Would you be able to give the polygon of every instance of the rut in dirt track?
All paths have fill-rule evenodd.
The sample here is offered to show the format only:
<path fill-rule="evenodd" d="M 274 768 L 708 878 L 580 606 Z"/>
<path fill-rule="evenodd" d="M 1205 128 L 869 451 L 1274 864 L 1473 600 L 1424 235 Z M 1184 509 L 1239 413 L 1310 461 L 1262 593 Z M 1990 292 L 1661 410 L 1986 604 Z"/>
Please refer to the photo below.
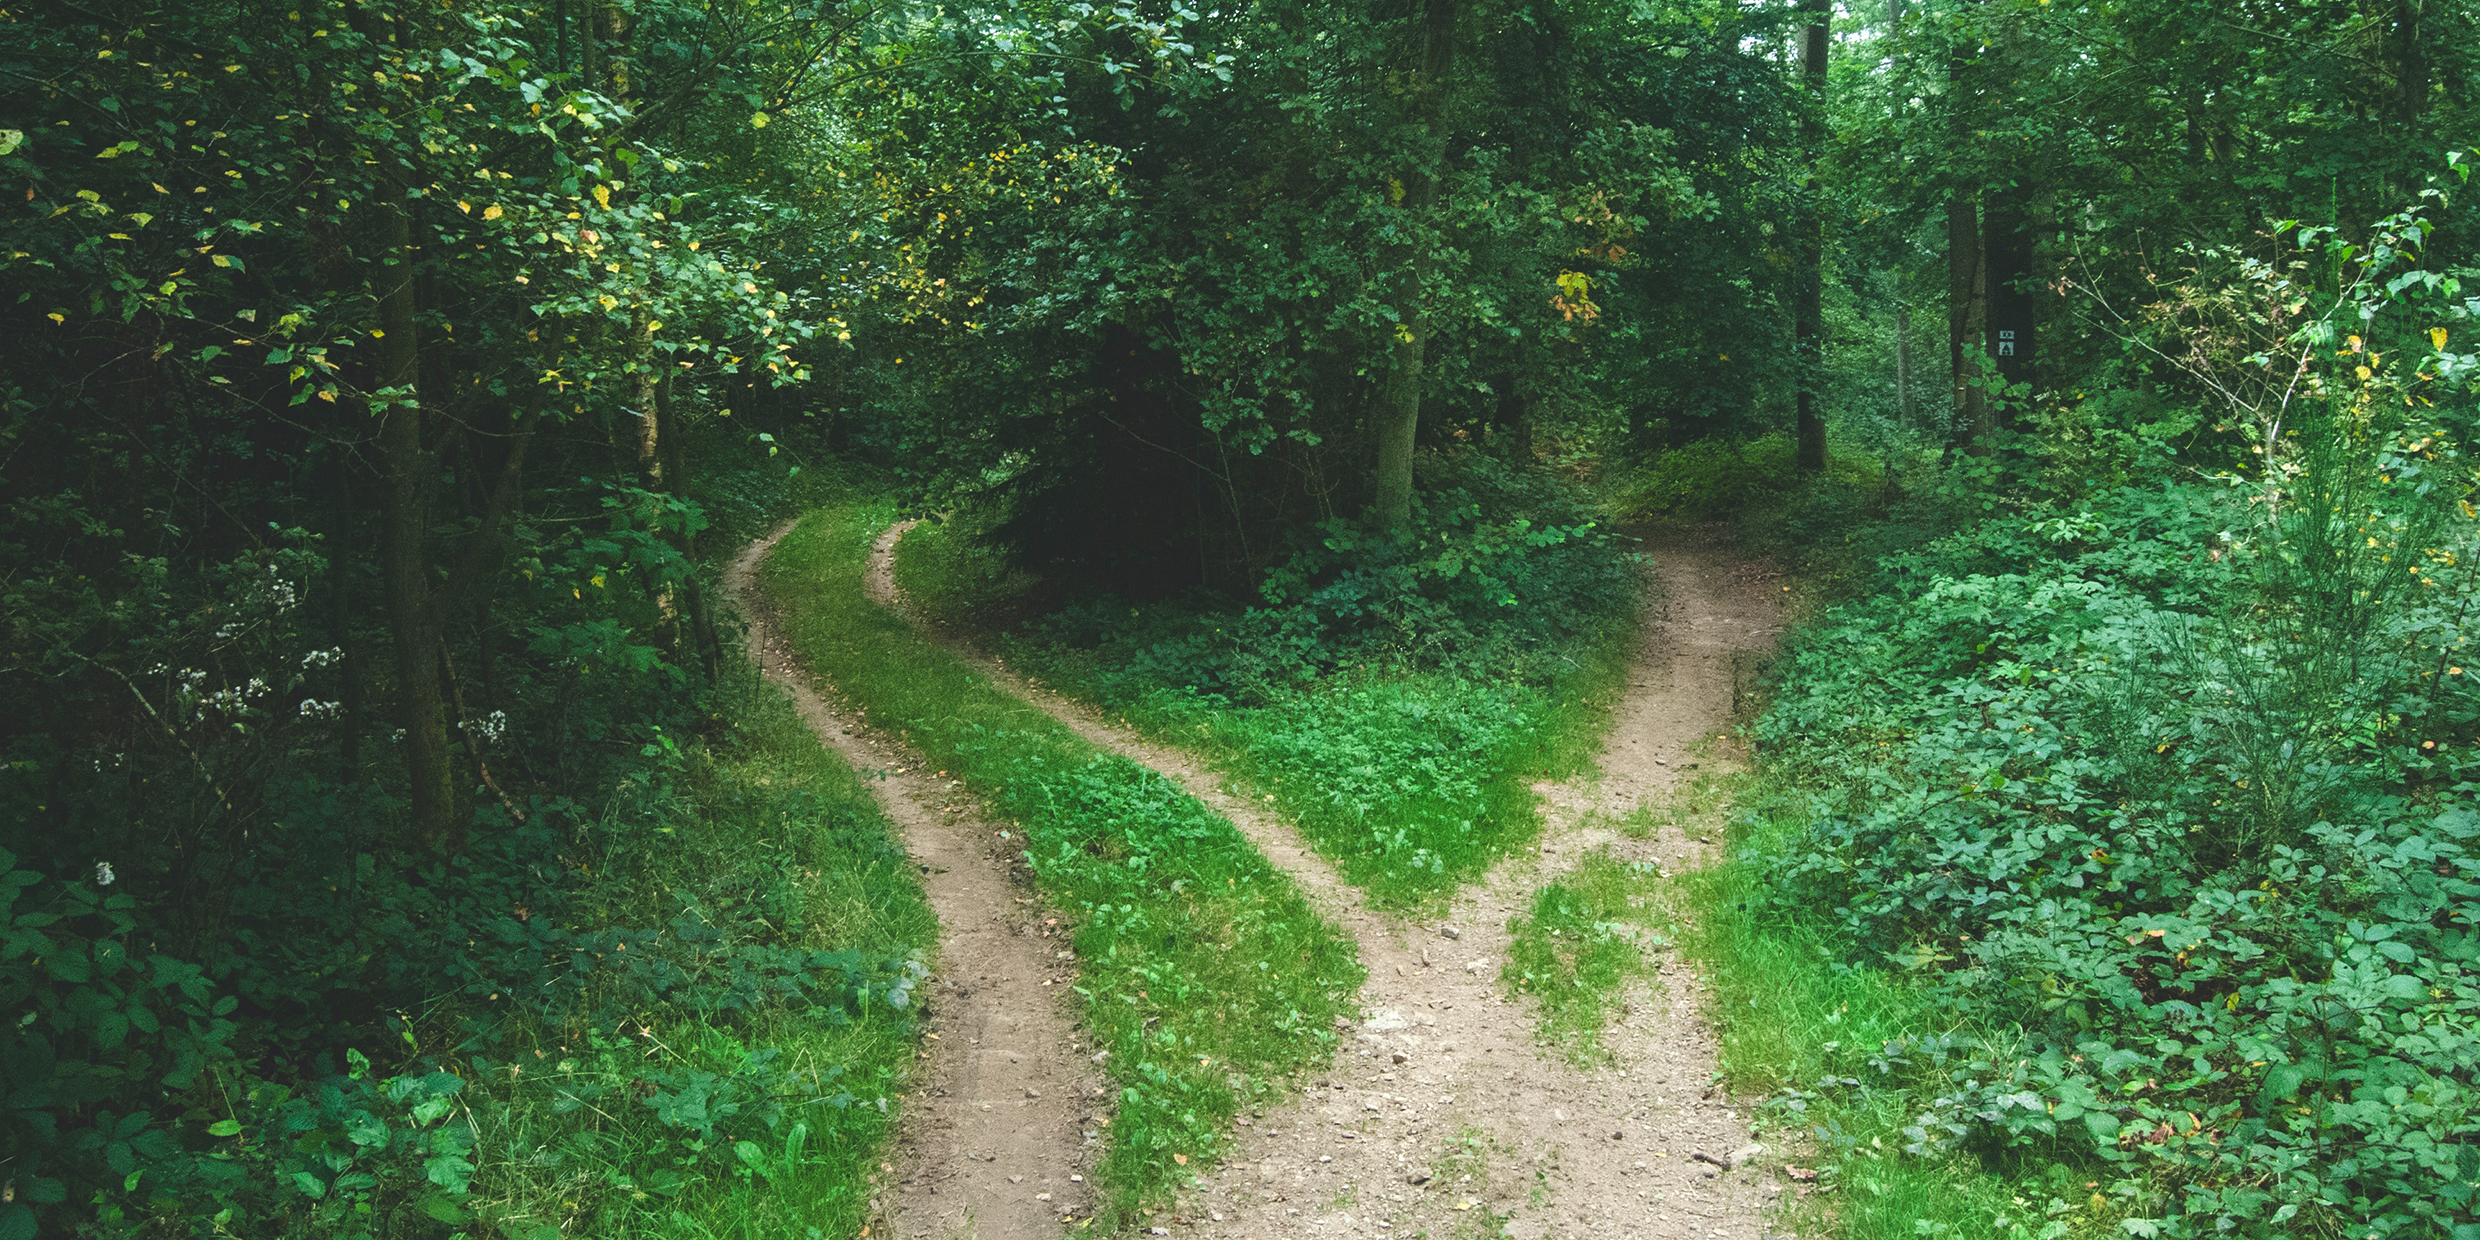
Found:
<path fill-rule="evenodd" d="M 941 927 L 941 941 L 927 990 L 927 1058 L 918 1066 L 900 1126 L 892 1169 L 878 1180 L 872 1233 L 925 1240 L 1049 1240 L 1067 1233 L 1066 1219 L 1090 1217 L 1087 1175 L 1099 1151 L 1092 1119 L 1105 1089 L 1093 1066 L 1075 1050 L 1073 1024 L 1058 1000 L 1071 976 L 1037 928 L 1042 908 L 987 845 L 994 830 L 954 785 L 933 776 L 899 741 L 845 719 L 818 693 L 783 642 L 755 577 L 759 565 L 790 527 L 789 521 L 738 554 L 724 576 L 725 588 L 750 623 L 748 653 L 769 679 L 785 688 L 818 738 L 860 772 L 885 771 L 875 794 L 901 831 Z"/>
<path fill-rule="evenodd" d="M 1780 620 L 1772 572 L 1692 533 L 1656 543 L 1657 600 L 1599 758 L 1599 779 L 1540 785 L 1548 824 L 1538 849 L 1509 859 L 1455 901 L 1443 923 L 1416 925 L 1376 912 L 1273 811 L 1226 790 L 1225 779 L 1191 754 L 1150 741 L 948 637 L 950 649 L 1085 737 L 1162 772 L 1231 820 L 1334 921 L 1355 935 L 1370 976 L 1362 995 L 1366 1014 L 1329 1070 L 1312 1078 L 1293 1103 L 1244 1121 L 1233 1151 L 1166 1222 L 1188 1235 L 1239 1238 L 1350 1235 L 1509 1235 L 1525 1240 L 1543 1237 L 1761 1238 L 1782 1163 L 1752 1145 L 1740 1106 L 1714 1086 L 1717 1049 L 1688 971 L 1666 962 L 1663 986 L 1637 1000 L 1604 1038 L 1615 1066 L 1587 1072 L 1536 1044 L 1531 1012 L 1502 1000 L 1497 977 L 1508 943 L 1507 922 L 1555 869 L 1597 847 L 1628 860 L 1662 858 L 1683 867 L 1703 860 L 1705 846 L 1675 833 L 1636 841 L 1610 831 L 1606 820 L 1668 795 L 1694 764 L 1731 761 L 1724 740 L 1743 659 L 1771 648 Z M 907 528 L 896 526 L 875 545 L 867 587 L 875 600 L 911 615 L 893 584 L 892 550 Z"/>

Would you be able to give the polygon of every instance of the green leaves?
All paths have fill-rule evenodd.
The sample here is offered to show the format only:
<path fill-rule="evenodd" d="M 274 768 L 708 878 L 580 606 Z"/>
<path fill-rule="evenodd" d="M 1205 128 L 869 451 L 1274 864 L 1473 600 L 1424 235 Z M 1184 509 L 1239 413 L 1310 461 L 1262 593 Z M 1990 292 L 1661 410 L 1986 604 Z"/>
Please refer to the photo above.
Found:
<path fill-rule="evenodd" d="M 2473 759 L 2421 737 L 2468 737 L 2480 723 L 2480 702 L 2443 670 L 2468 638 L 2466 603 L 2480 588 L 2467 568 L 2418 588 L 2396 562 L 2415 544 L 2462 562 L 2480 546 L 2446 495 L 2472 483 L 2462 449 L 2426 423 L 2378 437 L 2428 448 L 2417 467 L 2458 478 L 2429 497 L 2373 480 L 2408 473 L 2379 446 L 2303 452 L 2304 472 L 2273 522 L 2247 489 L 2163 483 L 2084 497 L 2071 518 L 2032 512 L 1977 518 L 1877 563 L 1873 585 L 1794 646 L 1782 693 L 1756 731 L 1780 773 L 1799 772 L 1812 790 L 1784 809 L 1803 825 L 1763 857 L 1775 913 L 1830 930 L 1842 950 L 1894 956 L 1943 1004 L 2001 1031 L 1957 1046 L 1967 1062 L 1913 1078 L 1915 1154 L 1941 1157 L 1981 1141 L 2039 1156 L 2052 1142 L 2115 1169 L 2130 1209 L 2171 1235 L 2279 1232 L 2274 1216 L 2350 1199 L 2342 1215 L 2374 1230 L 2439 1217 L 2407 1202 L 2458 1200 L 2438 1149 L 2471 1141 L 2469 1055 L 2480 1046 L 2480 992 L 2453 909 L 2480 874 L 2459 792 Z"/>

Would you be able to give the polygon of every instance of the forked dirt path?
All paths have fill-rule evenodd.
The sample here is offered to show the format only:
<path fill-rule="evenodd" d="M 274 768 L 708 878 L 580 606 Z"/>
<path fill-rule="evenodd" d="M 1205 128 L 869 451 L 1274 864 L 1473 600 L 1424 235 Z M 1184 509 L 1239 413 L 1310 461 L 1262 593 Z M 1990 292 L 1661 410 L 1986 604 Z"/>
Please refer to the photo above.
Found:
<path fill-rule="evenodd" d="M 1668 984 L 1636 1000 L 1603 1036 L 1613 1066 L 1587 1071 L 1535 1042 L 1533 1012 L 1502 999 L 1497 976 L 1509 942 L 1507 926 L 1539 884 L 1591 849 L 1698 865 L 1707 847 L 1673 831 L 1637 841 L 1613 831 L 1610 819 L 1667 796 L 1695 764 L 1732 761 L 1726 745 L 1709 743 L 1729 724 L 1741 658 L 1771 648 L 1780 622 L 1772 573 L 1693 532 L 1654 543 L 1658 593 L 1593 779 L 1539 785 L 1549 819 L 1538 848 L 1501 864 L 1436 922 L 1412 924 L 1375 911 L 1275 813 L 1230 791 L 1226 780 L 1191 754 L 1152 742 L 951 639 L 950 648 L 1089 739 L 1162 771 L 1229 818 L 1332 919 L 1355 935 L 1368 972 L 1364 1017 L 1332 1064 L 1287 1105 L 1251 1114 L 1223 1166 L 1203 1176 L 1179 1210 L 1146 1221 L 1171 1234 L 1241 1238 L 1337 1236 L 1761 1238 L 1782 1163 L 1753 1148 L 1741 1106 L 1714 1085 L 1718 1047 L 1700 1012 L 1698 978 L 1673 963 L 1661 967 Z M 903 611 L 891 567 L 901 525 L 878 541 L 867 582 L 872 598 Z"/>
<path fill-rule="evenodd" d="M 1092 1119 L 1106 1090 L 1075 1042 L 1074 1026 L 1060 1003 L 1074 968 L 1059 961 L 1059 941 L 1046 936 L 1043 911 L 990 846 L 995 832 L 968 798 L 893 738 L 855 725 L 820 695 L 780 637 L 773 609 L 756 585 L 756 570 L 791 525 L 790 521 L 741 551 L 724 574 L 724 587 L 749 623 L 748 653 L 769 679 L 785 688 L 818 738 L 862 773 L 886 772 L 873 791 L 901 832 L 941 925 L 941 941 L 927 991 L 925 1053 L 899 1128 L 896 1159 L 875 1182 L 872 1232 L 925 1240 L 1049 1240 L 1070 1231 L 1064 1220 L 1091 1218 L 1086 1180 L 1098 1150 Z"/>

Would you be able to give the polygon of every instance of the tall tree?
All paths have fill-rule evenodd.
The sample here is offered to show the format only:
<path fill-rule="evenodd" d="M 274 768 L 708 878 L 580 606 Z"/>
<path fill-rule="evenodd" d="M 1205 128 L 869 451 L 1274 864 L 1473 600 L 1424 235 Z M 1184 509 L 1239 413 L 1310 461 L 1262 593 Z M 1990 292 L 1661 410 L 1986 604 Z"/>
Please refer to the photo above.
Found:
<path fill-rule="evenodd" d="M 1800 0 L 1805 23 L 1800 30 L 1799 64 L 1803 93 L 1799 127 L 1806 180 L 1799 197 L 1795 222 L 1795 340 L 1797 465 L 1806 472 L 1822 472 L 1826 465 L 1826 427 L 1821 407 L 1824 361 L 1824 229 L 1819 178 L 1825 140 L 1831 0 Z"/>
<path fill-rule="evenodd" d="M 1408 526 L 1411 511 L 1414 454 L 1419 424 L 1426 354 L 1432 333 L 1429 282 L 1436 226 L 1432 216 L 1440 195 L 1457 36 L 1464 0 L 1421 0 L 1406 76 L 1407 158 L 1389 187 L 1401 217 L 1392 227 L 1397 239 L 1387 250 L 1385 266 L 1391 270 L 1396 327 L 1385 376 L 1370 410 L 1377 448 L 1372 493 L 1373 518 L 1380 529 L 1394 532 Z"/>

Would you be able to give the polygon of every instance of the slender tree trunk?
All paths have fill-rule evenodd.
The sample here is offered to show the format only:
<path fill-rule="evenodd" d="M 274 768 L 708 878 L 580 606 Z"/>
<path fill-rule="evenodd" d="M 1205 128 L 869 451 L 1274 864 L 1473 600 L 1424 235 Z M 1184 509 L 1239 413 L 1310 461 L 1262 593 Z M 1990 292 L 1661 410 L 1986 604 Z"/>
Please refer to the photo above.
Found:
<path fill-rule="evenodd" d="M 1976 194 L 1960 185 L 1951 191 L 1948 206 L 1949 343 L 1954 389 L 1955 432 L 1974 453 L 1985 451 L 1990 422 L 1990 409 L 1978 354 L 1984 350 L 1987 320 L 1985 252 Z"/>
<path fill-rule="evenodd" d="M 1462 0 L 1424 0 L 1418 70 L 1413 81 L 1412 112 L 1424 128 L 1423 148 L 1398 179 L 1403 188 L 1398 230 L 1404 239 L 1388 253 L 1397 283 L 1398 329 L 1388 351 L 1389 366 L 1371 414 L 1377 445 L 1372 513 L 1380 530 L 1399 531 L 1410 522 L 1414 456 L 1429 328 L 1424 288 L 1429 266 L 1429 249 L 1416 235 L 1429 214 L 1438 193 L 1438 160 L 1442 157 L 1448 91 Z"/>
<path fill-rule="evenodd" d="M 2430 95 L 2430 73 L 2422 26 L 2427 0 L 2396 0 L 2392 26 L 2388 40 L 2395 80 L 2397 118 L 2407 136 L 2416 136 L 2421 128 Z"/>
<path fill-rule="evenodd" d="M 1949 343 L 1953 406 L 1953 436 L 1976 454 L 1987 450 L 1989 407 L 1974 348 L 1984 341 L 1987 320 L 1985 243 L 1981 226 L 1978 194 L 1971 172 L 1958 172 L 1951 178 L 1947 208 Z M 1953 156 L 1960 158 L 1971 152 L 1972 61 L 1979 48 L 1977 37 L 1949 48 L 1947 104 Z"/>
<path fill-rule="evenodd" d="M 432 593 L 428 537 L 434 469 L 424 432 L 424 415 L 416 389 L 420 370 L 413 274 L 415 257 L 409 208 L 392 171 L 383 176 L 376 210 L 376 253 L 371 275 L 380 340 L 377 386 L 392 393 L 377 410 L 382 501 L 381 564 L 408 781 L 413 842 L 430 851 L 452 851 L 458 843 L 455 794 L 438 657 L 440 630 Z"/>
<path fill-rule="evenodd" d="M 1896 407 L 1899 421 L 1906 426 L 1911 425 L 1913 413 L 1912 388 L 1911 326 L 1907 304 L 1898 303 L 1895 312 L 1896 350 Z"/>
<path fill-rule="evenodd" d="M 1805 97 L 1800 129 L 1808 171 L 1797 218 L 1797 284 L 1795 314 L 1797 464 L 1806 473 L 1822 472 L 1826 465 L 1826 433 L 1820 403 L 1823 385 L 1823 230 L 1819 176 L 1825 128 L 1824 117 L 1831 12 L 1829 0 L 1801 0 L 1808 20 L 1801 33 L 1801 70 Z"/>
<path fill-rule="evenodd" d="M 654 410 L 664 463 L 664 490 L 675 496 L 684 495 L 689 479 L 684 440 L 674 399 L 674 377 L 668 373 L 656 383 Z M 697 576 L 692 573 L 685 586 L 687 618 L 698 655 L 711 682 L 719 675 L 722 650 L 712 607 Z M 683 555 L 695 563 L 698 543 L 694 533 L 684 533 L 678 542 Z"/>

